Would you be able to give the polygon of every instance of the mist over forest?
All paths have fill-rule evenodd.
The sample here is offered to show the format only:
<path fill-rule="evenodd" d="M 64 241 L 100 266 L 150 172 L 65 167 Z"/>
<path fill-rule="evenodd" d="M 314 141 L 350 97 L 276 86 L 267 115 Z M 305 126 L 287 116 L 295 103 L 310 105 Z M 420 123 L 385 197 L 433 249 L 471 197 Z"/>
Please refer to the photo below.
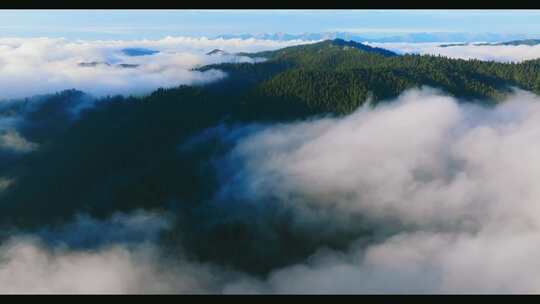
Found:
<path fill-rule="evenodd" d="M 536 255 L 540 254 L 539 188 L 535 185 L 540 173 L 540 65 L 540 47 L 534 43 L 440 45 L 432 43 L 364 43 L 340 39 L 327 40 L 169 37 L 157 40 L 91 41 L 44 38 L 0 38 L 0 293 L 260 293 L 538 293 L 540 286 Z"/>

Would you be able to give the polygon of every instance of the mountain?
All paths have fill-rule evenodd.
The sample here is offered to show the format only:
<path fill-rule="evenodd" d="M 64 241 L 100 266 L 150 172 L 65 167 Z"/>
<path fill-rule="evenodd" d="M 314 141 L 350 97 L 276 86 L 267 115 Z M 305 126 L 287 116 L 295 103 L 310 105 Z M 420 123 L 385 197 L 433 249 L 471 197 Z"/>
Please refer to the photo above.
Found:
<path fill-rule="evenodd" d="M 136 68 L 140 66 L 137 64 L 129 64 L 121 63 L 123 64 L 119 64 L 115 65 L 116 67 L 125 68 Z"/>
<path fill-rule="evenodd" d="M 106 62 L 101 62 L 93 61 L 91 62 L 82 62 L 78 63 L 78 66 L 83 67 L 90 67 L 105 66 L 121 68 L 136 68 L 140 65 L 136 64 L 127 64 L 123 63 L 117 64 L 113 64 Z"/>
<path fill-rule="evenodd" d="M 379 48 L 371 48 L 359 43 L 337 39 L 310 44 L 285 48 L 278 50 L 243 55 L 268 58 L 265 62 L 253 65 L 247 64 L 221 64 L 204 67 L 200 70 L 213 68 L 224 70 L 230 76 L 222 82 L 210 86 L 226 89 L 228 87 L 240 88 L 244 86 L 263 96 L 255 98 L 276 98 L 280 100 L 293 100 L 289 103 L 300 104 L 316 112 L 347 113 L 355 109 L 370 97 L 376 103 L 398 95 L 408 88 L 427 85 L 441 89 L 463 99 L 476 100 L 487 100 L 491 103 L 501 99 L 514 86 L 540 93 L 540 67 L 537 61 L 527 61 L 520 64 L 508 64 L 475 60 L 450 59 L 438 56 L 416 55 L 399 55 Z"/>
<path fill-rule="evenodd" d="M 527 45 L 531 46 L 540 44 L 540 39 L 526 39 L 524 40 L 517 40 L 500 43 L 495 44 L 497 45 Z"/>
<path fill-rule="evenodd" d="M 516 40 L 504 42 L 494 43 L 466 43 L 446 44 L 442 44 L 438 46 L 441 47 L 445 47 L 464 46 L 470 45 L 477 46 L 494 46 L 509 45 L 514 46 L 525 45 L 532 46 L 540 44 L 540 39 L 525 39 L 521 40 Z"/>
<path fill-rule="evenodd" d="M 215 49 L 207 53 L 205 54 L 207 55 L 228 55 L 230 54 L 222 50 L 218 49 Z"/>
<path fill-rule="evenodd" d="M 326 40 L 331 39 L 342 38 L 347 33 L 307 33 L 299 34 L 277 33 L 262 33 L 258 34 L 230 34 L 220 35 L 215 38 L 230 39 L 249 39 L 272 40 L 280 41 L 303 40 L 309 41 L 320 40 Z M 356 35 L 352 35 L 357 39 L 361 39 L 361 37 Z"/>
<path fill-rule="evenodd" d="M 402 55 L 354 42 L 337 39 L 244 55 L 267 58 L 261 63 L 228 63 L 205 66 L 198 70 L 221 69 L 229 75 L 223 80 L 205 86 L 184 86 L 159 90 L 142 97 L 113 96 L 95 100 L 78 91 L 69 91 L 44 97 L 38 102 L 32 99 L 16 101 L 0 113 L 12 121 L 15 116 L 28 123 L 13 126 L 20 135 L 37 144 L 38 148 L 15 159 L 6 158 L 0 167 L 0 179 L 14 182 L 2 188 L 0 195 L 0 235 L 10 227 L 39 228 L 64 222 L 83 212 L 99 218 L 105 218 L 117 212 L 142 209 L 166 211 L 179 219 L 161 240 L 174 256 L 182 247 L 182 252 L 199 261 L 211 261 L 230 268 L 265 275 L 271 270 L 303 260 L 322 247 L 344 249 L 358 234 L 337 238 L 333 235 L 307 235 L 292 229 L 290 213 L 277 211 L 267 218 L 230 214 L 231 206 L 243 206 L 237 197 L 216 203 L 223 174 L 217 171 L 215 166 L 234 146 L 236 138 L 252 128 L 272 122 L 289 122 L 316 116 L 338 116 L 350 113 L 369 100 L 373 101 L 372 106 L 387 101 L 408 89 L 427 85 L 438 88 L 467 102 L 480 101 L 489 106 L 497 103 L 513 86 L 540 93 L 540 60 L 512 64 L 448 58 L 424 55 Z M 247 214 L 259 212 L 269 202 L 263 201 L 243 209 Z M 284 231 L 277 235 L 267 231 Z M 215 214 L 210 222 L 208 214 Z"/>
<path fill-rule="evenodd" d="M 100 65 L 111 66 L 111 64 L 106 62 L 101 62 L 93 61 L 91 62 L 82 62 L 78 63 L 78 66 L 83 67 L 95 67 Z"/>
<path fill-rule="evenodd" d="M 326 40 L 321 42 L 288 47 L 272 51 L 266 51 L 254 53 L 239 53 L 236 55 L 246 56 L 255 58 L 262 57 L 272 59 L 286 60 L 295 58 L 296 59 L 306 58 L 314 54 L 316 55 L 315 61 L 324 57 L 330 57 L 346 55 L 351 53 L 342 51 L 359 51 L 362 53 L 366 53 L 375 54 L 387 57 L 392 56 L 397 56 L 397 53 L 381 48 L 373 47 L 353 41 L 346 41 L 342 39 L 335 39 L 333 40 Z"/>
<path fill-rule="evenodd" d="M 473 42 L 482 41 L 496 43 L 501 41 L 505 41 L 523 39 L 528 39 L 530 35 L 516 34 L 486 33 L 436 32 L 418 32 L 412 33 L 376 35 L 368 33 L 360 34 L 341 31 L 343 32 L 306 33 L 297 34 L 281 33 L 275 33 L 219 35 L 215 38 L 232 39 L 257 39 L 283 41 L 299 40 L 310 41 L 330 40 L 337 39 L 351 40 L 361 42 L 396 43 L 394 42 L 420 43 L 449 42 L 453 43 L 458 42 Z"/>
<path fill-rule="evenodd" d="M 468 43 L 455 43 L 451 44 L 442 44 L 437 47 L 439 47 L 444 48 L 448 47 L 463 46 L 471 45 Z"/>

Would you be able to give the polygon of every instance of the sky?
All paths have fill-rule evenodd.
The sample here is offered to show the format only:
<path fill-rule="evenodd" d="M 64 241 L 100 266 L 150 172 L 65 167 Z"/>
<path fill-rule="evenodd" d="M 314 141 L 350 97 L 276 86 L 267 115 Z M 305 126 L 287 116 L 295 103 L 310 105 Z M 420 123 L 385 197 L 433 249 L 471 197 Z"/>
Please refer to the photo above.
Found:
<path fill-rule="evenodd" d="M 491 33 L 540 35 L 540 10 L 374 10 L 1 10 L 0 15 L 0 37 L 51 37 L 56 38 L 102 40 L 129 39 L 157 39 L 169 36 L 200 36 L 213 37 L 224 34 L 249 34 L 282 32 L 291 33 L 346 31 L 374 37 L 395 34 L 422 32 L 442 32 Z"/>

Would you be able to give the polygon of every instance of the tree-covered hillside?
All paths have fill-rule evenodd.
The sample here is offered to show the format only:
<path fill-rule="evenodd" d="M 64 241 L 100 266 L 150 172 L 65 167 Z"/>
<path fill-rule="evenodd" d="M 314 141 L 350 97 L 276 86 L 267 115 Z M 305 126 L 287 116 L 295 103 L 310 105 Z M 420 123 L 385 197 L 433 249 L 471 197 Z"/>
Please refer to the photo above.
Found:
<path fill-rule="evenodd" d="M 427 85 L 441 89 L 457 97 L 470 100 L 489 99 L 489 103 L 499 101 L 512 87 L 516 87 L 540 93 L 540 65 L 538 60 L 534 60 L 511 64 L 473 60 L 452 59 L 439 56 L 417 55 L 408 55 L 398 56 L 394 53 L 376 48 L 370 48 L 357 43 L 334 40 L 302 46 L 290 47 L 275 51 L 256 53 L 250 56 L 269 58 L 266 62 L 254 65 L 238 65 L 224 64 L 205 67 L 222 69 L 230 74 L 230 81 L 237 79 L 251 79 L 251 83 L 256 85 L 252 92 L 268 97 L 276 97 L 302 103 L 318 112 L 349 113 L 371 97 L 375 103 L 395 96 L 409 88 Z"/>

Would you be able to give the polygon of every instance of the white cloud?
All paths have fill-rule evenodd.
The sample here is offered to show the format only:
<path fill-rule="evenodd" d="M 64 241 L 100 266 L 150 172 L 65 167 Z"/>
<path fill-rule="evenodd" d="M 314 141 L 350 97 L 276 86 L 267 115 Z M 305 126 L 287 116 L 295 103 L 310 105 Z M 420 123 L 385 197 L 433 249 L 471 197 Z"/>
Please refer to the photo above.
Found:
<path fill-rule="evenodd" d="M 297 210 L 296 215 L 298 223 L 311 223 L 313 233 L 322 234 L 333 226 L 346 231 L 356 231 L 363 221 L 376 233 L 386 233 L 367 244 L 361 239 L 346 252 L 332 252 L 324 251 L 300 264 L 275 271 L 263 282 L 249 279 L 226 286 L 226 292 L 328 293 L 536 293 L 540 291 L 539 263 L 535 257 L 540 253 L 540 204 L 540 192 L 535 181 L 540 178 L 540 143 L 536 140 L 540 135 L 540 97 L 519 91 L 502 104 L 492 109 L 458 103 L 455 99 L 430 90 L 414 90 L 401 95 L 395 103 L 373 109 L 363 108 L 344 118 L 329 118 L 270 127 L 241 140 L 231 156 L 238 168 L 237 175 L 231 178 L 232 185 L 226 185 L 230 195 L 241 195 L 256 202 L 274 201 Z"/>
<path fill-rule="evenodd" d="M 461 46 L 440 47 L 441 43 L 365 43 L 369 45 L 388 49 L 402 54 L 405 53 L 426 54 L 433 55 L 440 55 L 452 58 L 467 59 L 477 59 L 486 61 L 509 62 L 519 62 L 527 60 L 536 59 L 540 58 L 540 45 L 528 46 L 530 45 L 475 45 L 473 44 Z"/>
<path fill-rule="evenodd" d="M 492 233 L 471 234 L 459 233 L 425 232 L 403 233 L 367 248 L 357 246 L 345 253 L 326 252 L 315 256 L 308 262 L 283 269 L 275 272 L 264 282 L 248 279 L 237 281 L 226 287 L 225 292 L 238 293 L 248 292 L 269 293 L 366 293 L 382 294 L 387 293 L 396 294 L 419 293 L 467 294 L 488 293 L 539 293 L 540 277 L 536 270 L 539 265 L 535 255 L 539 253 L 537 244 L 539 240 L 537 233 L 524 231 L 499 231 Z"/>
<path fill-rule="evenodd" d="M 25 153 L 30 152 L 36 149 L 38 145 L 35 143 L 29 141 L 20 135 L 17 131 L 12 129 L 4 130 L 0 130 L 0 150 L 6 150 L 11 152 L 20 153 Z"/>
<path fill-rule="evenodd" d="M 13 183 L 13 179 L 11 179 L 0 177 L 0 193 L 8 188 Z"/>
<path fill-rule="evenodd" d="M 150 245 L 139 245 L 134 248 L 116 245 L 102 249 L 90 251 L 72 251 L 65 249 L 52 249 L 33 238 L 14 238 L 4 244 L 0 249 L 0 257 L 2 261 L 0 268 L 0 293 L 32 294 L 65 293 L 80 293 L 84 294 L 103 293 L 107 294 L 128 293 L 200 293 L 209 287 L 200 283 L 213 280 L 203 271 L 204 267 L 187 264 L 180 264 L 174 268 L 161 264 L 154 247 Z"/>
<path fill-rule="evenodd" d="M 279 48 L 290 45 L 303 43 L 305 41 L 290 41 L 284 42 L 250 39 L 219 39 L 176 37 L 168 37 L 158 40 L 114 41 L 71 41 L 64 39 L 38 38 L 0 38 L 0 99 L 25 97 L 38 94 L 51 93 L 66 89 L 76 88 L 98 96 L 120 94 L 140 94 L 147 93 L 159 87 L 169 87 L 184 84 L 200 84 L 226 77 L 221 71 L 212 70 L 205 72 L 191 71 L 193 67 L 214 63 L 233 61 L 253 62 L 251 58 L 232 56 L 208 56 L 204 54 L 216 48 L 223 49 L 228 52 L 253 51 Z M 150 56 L 130 57 L 123 54 L 120 49 L 129 47 L 142 47 L 160 51 L 160 53 Z M 134 64 L 141 65 L 136 68 L 120 68 L 112 66 L 100 65 L 93 67 L 82 67 L 77 64 L 83 62 L 102 62 Z"/>
<path fill-rule="evenodd" d="M 182 258 L 182 253 L 178 251 L 176 259 L 166 258 L 155 243 L 159 232 L 169 229 L 172 223 L 170 218 L 165 215 L 140 210 L 129 214 L 118 213 L 106 220 L 98 220 L 85 215 L 79 216 L 74 222 L 51 229 L 39 231 L 33 234 L 18 234 L 3 242 L 0 248 L 0 294 L 46 294 L 67 293 L 88 294 L 103 293 L 107 294 L 142 293 L 204 293 L 215 291 L 219 279 L 226 277 L 213 267 L 188 261 Z M 81 242 L 85 240 L 92 243 L 81 247 Z M 133 243 L 134 238 L 139 240 Z"/>

